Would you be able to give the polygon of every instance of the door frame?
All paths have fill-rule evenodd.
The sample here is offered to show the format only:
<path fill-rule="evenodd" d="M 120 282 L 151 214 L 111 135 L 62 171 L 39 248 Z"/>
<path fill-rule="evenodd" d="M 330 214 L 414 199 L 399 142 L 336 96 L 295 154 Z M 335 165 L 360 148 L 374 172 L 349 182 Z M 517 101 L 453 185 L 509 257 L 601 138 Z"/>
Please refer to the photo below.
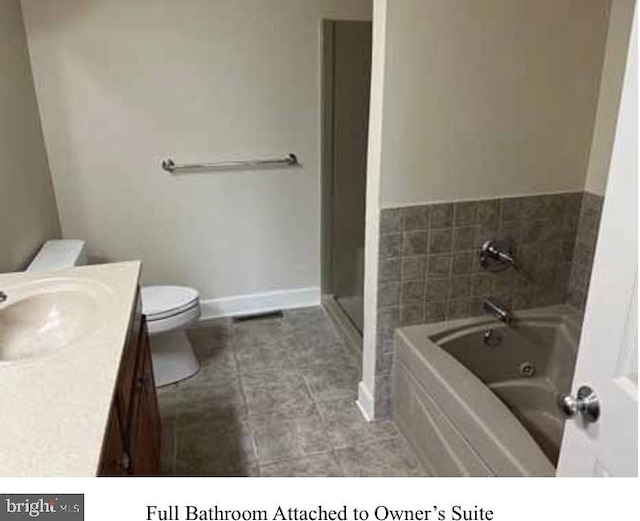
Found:
<path fill-rule="evenodd" d="M 333 217 L 332 206 L 334 185 L 333 180 L 334 166 L 333 139 L 331 139 L 333 132 L 334 82 L 334 44 L 335 20 L 324 19 L 321 23 L 321 159 L 321 292 L 322 297 L 333 297 L 333 250 L 332 246 L 333 228 Z"/>

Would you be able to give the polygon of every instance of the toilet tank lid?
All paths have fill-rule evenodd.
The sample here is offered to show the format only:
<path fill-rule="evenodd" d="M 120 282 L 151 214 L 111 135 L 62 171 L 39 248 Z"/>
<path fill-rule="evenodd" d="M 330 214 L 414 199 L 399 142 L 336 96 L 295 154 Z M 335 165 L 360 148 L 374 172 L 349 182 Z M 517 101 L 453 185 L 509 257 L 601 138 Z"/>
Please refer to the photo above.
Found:
<path fill-rule="evenodd" d="M 55 270 L 73 267 L 78 265 L 82 262 L 85 246 L 85 241 L 81 240 L 76 240 L 67 239 L 63 240 L 52 240 L 46 241 L 28 267 L 26 271 L 34 271 Z"/>

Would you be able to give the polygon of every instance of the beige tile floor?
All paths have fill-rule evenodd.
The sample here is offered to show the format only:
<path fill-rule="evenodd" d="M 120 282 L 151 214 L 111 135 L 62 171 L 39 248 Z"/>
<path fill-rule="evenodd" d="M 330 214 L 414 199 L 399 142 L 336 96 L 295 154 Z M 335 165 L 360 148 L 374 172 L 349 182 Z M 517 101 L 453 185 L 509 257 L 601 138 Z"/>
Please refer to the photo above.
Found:
<path fill-rule="evenodd" d="M 166 475 L 199 476 L 413 476 L 424 475 L 419 463 L 391 420 L 367 423 L 354 404 L 360 372 L 359 359 L 343 344 L 324 311 L 320 307 L 286 311 L 284 317 L 237 323 L 227 319 L 205 322 L 187 332 L 201 365 L 199 373 L 186 381 L 159 389 L 158 396 L 164 435 L 163 471 Z"/>

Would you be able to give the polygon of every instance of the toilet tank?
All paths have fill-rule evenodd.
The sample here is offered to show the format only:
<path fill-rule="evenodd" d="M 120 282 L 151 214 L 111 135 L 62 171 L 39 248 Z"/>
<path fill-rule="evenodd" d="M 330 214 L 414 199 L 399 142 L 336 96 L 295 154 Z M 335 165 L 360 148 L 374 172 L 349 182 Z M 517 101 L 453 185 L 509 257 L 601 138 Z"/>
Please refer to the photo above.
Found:
<path fill-rule="evenodd" d="M 45 242 L 33 260 L 26 269 L 27 272 L 56 270 L 60 269 L 69 268 L 86 264 L 85 241 L 79 240 L 50 240 Z"/>

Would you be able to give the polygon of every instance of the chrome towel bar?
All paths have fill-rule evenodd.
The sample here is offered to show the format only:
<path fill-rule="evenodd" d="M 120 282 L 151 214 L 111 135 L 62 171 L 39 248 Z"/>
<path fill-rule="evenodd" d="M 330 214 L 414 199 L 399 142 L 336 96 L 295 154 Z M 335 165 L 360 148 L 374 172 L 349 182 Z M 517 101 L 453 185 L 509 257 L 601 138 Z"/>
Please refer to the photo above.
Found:
<path fill-rule="evenodd" d="M 168 158 L 162 161 L 162 167 L 166 172 L 174 173 L 203 170 L 219 171 L 222 170 L 234 170 L 284 166 L 297 166 L 299 163 L 296 155 L 292 153 L 283 158 L 257 160 L 237 161 L 233 161 L 214 163 L 177 164 L 170 158 Z"/>

